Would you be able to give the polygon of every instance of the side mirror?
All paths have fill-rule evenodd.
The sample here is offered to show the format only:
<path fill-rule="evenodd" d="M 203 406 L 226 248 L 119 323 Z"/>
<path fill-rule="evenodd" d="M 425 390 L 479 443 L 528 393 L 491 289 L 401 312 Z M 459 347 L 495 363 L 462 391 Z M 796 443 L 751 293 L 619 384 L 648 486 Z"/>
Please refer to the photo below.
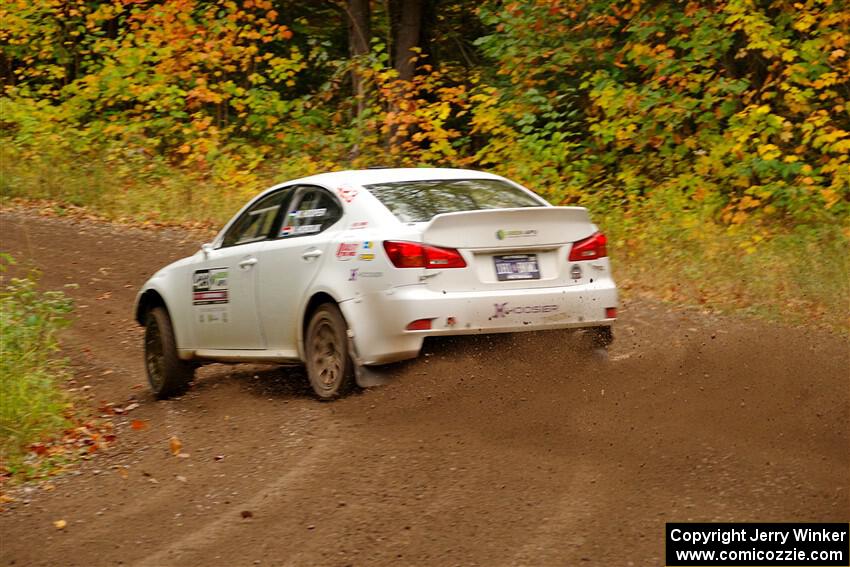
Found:
<path fill-rule="evenodd" d="M 203 253 L 205 258 L 208 258 L 213 249 L 213 245 L 210 243 L 205 243 L 201 245 L 201 249 Z"/>

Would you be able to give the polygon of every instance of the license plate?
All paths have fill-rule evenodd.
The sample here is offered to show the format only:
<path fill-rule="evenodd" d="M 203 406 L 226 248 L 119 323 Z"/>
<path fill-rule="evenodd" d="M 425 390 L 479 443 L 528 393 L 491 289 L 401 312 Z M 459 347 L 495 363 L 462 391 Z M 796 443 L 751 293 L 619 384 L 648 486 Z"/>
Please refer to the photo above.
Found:
<path fill-rule="evenodd" d="M 534 279 L 540 279 L 540 274 L 536 254 L 516 254 L 512 255 L 504 255 L 494 256 L 496 274 L 499 281 L 527 280 Z"/>

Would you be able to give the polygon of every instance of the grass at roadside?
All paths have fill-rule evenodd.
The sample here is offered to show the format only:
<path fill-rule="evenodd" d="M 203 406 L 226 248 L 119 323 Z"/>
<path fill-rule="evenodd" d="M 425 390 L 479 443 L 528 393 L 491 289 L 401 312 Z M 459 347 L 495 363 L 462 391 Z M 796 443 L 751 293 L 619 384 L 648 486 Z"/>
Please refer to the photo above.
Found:
<path fill-rule="evenodd" d="M 749 315 L 773 321 L 822 327 L 846 333 L 850 330 L 850 286 L 848 282 L 848 247 L 846 237 L 835 227 L 816 234 L 790 232 L 773 234 L 752 253 L 742 248 L 750 242 L 745 236 L 728 234 L 720 227 L 708 227 L 715 240 L 711 243 L 693 242 L 683 237 L 658 246 L 647 244 L 633 248 L 614 245 L 615 271 L 619 276 L 626 295 L 642 295 L 669 302 L 698 306 L 720 312 Z"/>
<path fill-rule="evenodd" d="M 28 468 L 27 455 L 32 444 L 61 434 L 71 423 L 68 418 L 72 405 L 60 385 L 68 376 L 69 370 L 64 360 L 56 358 L 58 347 L 57 332 L 68 323 L 68 315 L 73 307 L 71 301 L 62 291 L 41 291 L 37 290 L 38 274 L 34 272 L 25 277 L 3 281 L 3 287 L 0 291 L 0 453 L 1 473 L 13 476 Z M 2 254 L 3 269 L 13 261 L 8 255 Z"/>
<path fill-rule="evenodd" d="M 198 171 L 170 166 L 160 157 L 125 153 L 115 150 L 69 155 L 65 148 L 53 148 L 40 144 L 37 151 L 18 152 L 12 143 L 0 143 L 0 203 L 11 198 L 54 201 L 62 204 L 87 208 L 91 212 L 109 219 L 135 223 L 196 224 L 223 223 L 258 191 L 278 182 L 319 172 L 321 168 L 331 166 L 299 158 L 274 165 L 265 165 L 250 172 L 240 170 L 225 160 L 208 170 Z"/>
<path fill-rule="evenodd" d="M 645 296 L 668 302 L 689 305 L 724 313 L 752 316 L 772 321 L 825 328 L 847 334 L 850 329 L 850 233 L 846 224 L 824 223 L 817 226 L 723 226 L 710 219 L 698 219 L 681 212 L 661 221 L 656 214 L 639 214 L 624 220 L 621 214 L 604 215 L 597 221 L 608 233 L 614 269 L 624 296 Z"/>

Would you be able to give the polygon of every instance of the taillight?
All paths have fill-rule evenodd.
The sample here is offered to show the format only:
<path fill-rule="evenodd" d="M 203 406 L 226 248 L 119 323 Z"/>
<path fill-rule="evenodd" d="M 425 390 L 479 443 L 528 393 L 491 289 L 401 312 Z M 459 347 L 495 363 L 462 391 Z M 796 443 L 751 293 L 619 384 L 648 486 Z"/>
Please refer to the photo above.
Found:
<path fill-rule="evenodd" d="M 432 327 L 432 318 L 428 318 L 424 319 L 420 319 L 410 322 L 404 329 L 412 331 L 419 330 L 430 330 Z"/>
<path fill-rule="evenodd" d="M 461 268 L 466 267 L 466 263 L 461 255 L 456 249 L 435 247 L 412 242 L 396 241 L 385 241 L 383 245 L 388 257 L 396 268 L 426 268 L 431 269 L 454 268 Z"/>
<path fill-rule="evenodd" d="M 571 248 L 568 260 L 573 261 L 591 260 L 607 256 L 607 239 L 603 233 L 598 232 L 587 238 L 574 243 Z"/>

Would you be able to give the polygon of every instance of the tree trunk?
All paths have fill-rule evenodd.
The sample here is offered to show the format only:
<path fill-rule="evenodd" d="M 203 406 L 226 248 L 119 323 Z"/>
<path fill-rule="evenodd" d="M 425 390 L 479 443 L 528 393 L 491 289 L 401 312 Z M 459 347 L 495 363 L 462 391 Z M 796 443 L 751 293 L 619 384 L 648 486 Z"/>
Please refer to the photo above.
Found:
<path fill-rule="evenodd" d="M 368 54 L 370 50 L 371 29 L 370 24 L 370 0 L 347 0 L 346 13 L 348 24 L 349 55 L 354 58 Z M 352 86 L 356 102 L 356 120 L 359 120 L 365 109 L 366 105 L 365 87 L 364 80 L 355 67 L 351 72 Z"/>
<path fill-rule="evenodd" d="M 370 14 L 369 0 L 348 0 L 344 10 L 348 21 L 348 51 L 353 60 L 369 53 L 369 43 L 372 37 L 372 32 L 369 24 Z M 359 62 L 355 61 L 354 67 L 351 71 L 351 86 L 356 104 L 356 113 L 354 120 L 359 126 L 361 117 L 366 109 L 366 84 L 358 70 Z M 351 159 L 356 158 L 360 153 L 360 144 L 356 141 L 351 150 Z"/>
<path fill-rule="evenodd" d="M 400 78 L 404 80 L 409 80 L 413 78 L 415 70 L 415 63 L 410 59 L 417 56 L 416 52 L 410 49 L 420 45 L 420 40 L 422 17 L 423 0 L 401 0 L 396 3 L 399 11 L 397 18 L 398 23 L 396 32 L 394 56 L 394 67 L 398 73 Z"/>

